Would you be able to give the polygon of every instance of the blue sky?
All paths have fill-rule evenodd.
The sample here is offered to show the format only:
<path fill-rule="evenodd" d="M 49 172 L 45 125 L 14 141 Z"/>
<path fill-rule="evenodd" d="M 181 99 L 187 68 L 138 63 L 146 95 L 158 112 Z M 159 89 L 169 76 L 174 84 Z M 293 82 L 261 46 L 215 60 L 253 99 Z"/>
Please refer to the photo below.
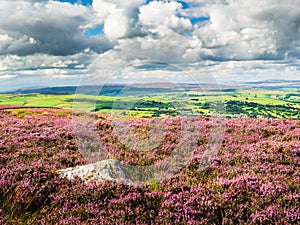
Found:
<path fill-rule="evenodd" d="M 0 0 L 2 9 L 0 21 L 0 91 L 10 90 L 25 87 L 75 85 L 85 76 L 94 79 L 92 83 L 106 79 L 108 75 L 119 68 L 126 68 L 126 77 L 132 78 L 150 76 L 162 76 L 169 72 L 174 79 L 182 81 L 182 73 L 152 66 L 143 64 L 146 59 L 177 66 L 182 68 L 182 72 L 200 75 L 210 73 L 223 83 L 240 83 L 268 79 L 299 79 L 300 61 L 300 15 L 298 11 L 300 7 L 300 2 L 292 0 L 264 0 L 214 1 L 190 0 L 180 1 L 150 0 L 74 0 L 46 1 L 18 0 L 14 1 Z M 17 9 L 18 13 L 11 13 Z"/>
<path fill-rule="evenodd" d="M 99 25 L 93 28 L 87 29 L 84 33 L 84 34 L 86 37 L 90 37 L 96 35 L 103 35 L 103 29 L 104 25 L 102 24 L 100 25 Z"/>
<path fill-rule="evenodd" d="M 59 0 L 57 1 L 64 2 L 68 2 L 72 4 L 77 4 L 75 3 L 79 4 L 86 5 L 84 6 L 91 5 L 92 4 L 92 0 Z"/>

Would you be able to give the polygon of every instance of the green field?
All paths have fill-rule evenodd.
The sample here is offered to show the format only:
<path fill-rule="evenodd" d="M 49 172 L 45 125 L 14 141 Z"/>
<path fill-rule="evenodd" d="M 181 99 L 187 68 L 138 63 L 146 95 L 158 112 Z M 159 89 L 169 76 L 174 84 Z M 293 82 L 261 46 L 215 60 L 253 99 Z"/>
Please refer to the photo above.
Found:
<path fill-rule="evenodd" d="M 186 115 L 205 115 L 220 114 L 226 117 L 239 117 L 243 116 L 250 117 L 279 118 L 287 118 L 300 119 L 300 91 L 291 89 L 287 90 L 265 90 L 261 89 L 241 90 L 230 89 L 222 92 L 218 91 L 198 92 L 186 90 L 174 93 L 163 92 L 158 92 L 157 95 L 143 93 L 137 97 L 133 95 L 124 96 L 108 95 L 102 96 L 66 94 L 0 94 L 0 105 L 5 105 L 29 107 L 47 107 L 71 109 L 82 110 L 86 110 L 91 112 L 110 113 L 140 117 L 153 117 L 169 115 L 169 116 Z"/>

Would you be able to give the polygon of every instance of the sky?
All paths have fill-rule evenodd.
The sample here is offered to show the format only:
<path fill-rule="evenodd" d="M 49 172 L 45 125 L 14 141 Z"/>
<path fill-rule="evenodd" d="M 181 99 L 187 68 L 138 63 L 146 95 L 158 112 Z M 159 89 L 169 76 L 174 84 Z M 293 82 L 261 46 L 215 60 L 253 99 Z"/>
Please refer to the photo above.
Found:
<path fill-rule="evenodd" d="M 145 81 L 158 82 L 163 80 L 175 82 L 200 82 L 204 80 L 215 81 L 220 84 L 240 84 L 244 82 L 273 79 L 280 80 L 299 80 L 300 60 L 300 0 L 211 0 L 159 1 L 151 0 L 28 0 L 0 0 L 0 91 L 15 90 L 19 88 L 91 84 L 109 82 L 141 82 Z"/>

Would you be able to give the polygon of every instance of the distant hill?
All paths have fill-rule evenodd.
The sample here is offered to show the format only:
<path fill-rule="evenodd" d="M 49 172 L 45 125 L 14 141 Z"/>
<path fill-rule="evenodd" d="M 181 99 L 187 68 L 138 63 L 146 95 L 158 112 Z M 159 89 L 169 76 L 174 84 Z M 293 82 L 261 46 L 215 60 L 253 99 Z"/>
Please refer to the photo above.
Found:
<path fill-rule="evenodd" d="M 79 86 L 81 87 L 73 86 L 53 87 L 31 88 L 24 88 L 16 90 L 17 91 L 7 92 L 9 94 L 72 94 L 79 93 L 77 94 L 100 95 L 107 95 L 111 96 L 122 95 L 122 93 L 126 93 L 126 95 L 142 93 L 152 94 L 163 93 L 168 93 L 186 91 L 200 91 L 203 89 L 207 90 L 226 89 L 232 89 L 232 87 L 226 86 L 221 86 L 212 84 L 186 84 L 164 83 L 141 83 L 139 84 L 113 84 L 99 85 Z"/>
<path fill-rule="evenodd" d="M 246 82 L 242 85 L 238 85 L 234 86 L 232 85 L 210 84 L 202 84 L 170 83 L 148 83 L 126 84 L 113 84 L 97 85 L 79 86 L 81 87 L 73 86 L 49 87 L 43 87 L 23 88 L 13 91 L 8 92 L 4 92 L 4 94 L 72 94 L 79 93 L 77 94 L 100 95 L 106 95 L 111 96 L 122 95 L 122 93 L 126 93 L 126 95 L 136 95 L 139 93 L 147 94 L 168 93 L 186 91 L 220 91 L 220 89 L 225 92 L 232 92 L 237 89 L 247 89 L 258 88 L 271 90 L 275 90 L 285 88 L 300 88 L 300 80 L 277 80 L 269 80 Z"/>
<path fill-rule="evenodd" d="M 265 89 L 273 89 L 290 88 L 300 88 L 300 80 L 285 80 L 271 79 L 273 80 L 268 80 L 249 82 L 245 82 L 246 86 L 247 85 L 253 86 Z"/>

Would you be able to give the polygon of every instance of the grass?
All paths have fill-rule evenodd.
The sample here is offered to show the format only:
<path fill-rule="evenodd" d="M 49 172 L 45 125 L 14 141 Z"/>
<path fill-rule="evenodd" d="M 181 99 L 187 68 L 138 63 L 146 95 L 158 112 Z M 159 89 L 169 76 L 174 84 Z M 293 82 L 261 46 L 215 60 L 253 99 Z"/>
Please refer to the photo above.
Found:
<path fill-rule="evenodd" d="M 295 110 L 300 108 L 300 94 L 295 90 L 263 90 L 259 89 L 249 90 L 236 90 L 232 89 L 225 92 L 211 91 L 204 92 L 185 91 L 173 93 L 159 93 L 155 96 L 151 94 L 143 96 L 120 95 L 118 96 L 96 96 L 80 94 L 76 95 L 72 94 L 65 95 L 61 94 L 57 95 L 43 94 L 6 94 L 0 94 L 0 105 L 26 106 L 31 107 L 48 107 L 89 111 L 94 111 L 102 113 L 111 113 L 123 115 L 128 115 L 138 117 L 149 117 L 165 115 L 178 115 L 178 112 L 187 112 L 204 114 L 213 113 L 218 113 L 214 108 L 210 106 L 210 103 L 218 102 L 222 101 L 227 108 L 227 114 L 244 114 L 255 117 L 257 114 L 265 117 L 280 118 L 300 118 L 300 115 Z"/>
<path fill-rule="evenodd" d="M 0 95 L 0 104 L 5 105 L 27 106 L 34 107 L 50 107 L 67 108 L 71 108 L 72 106 L 72 102 L 67 103 L 69 99 L 73 99 L 75 97 L 71 95 L 44 95 L 40 94 L 26 95 L 2 95 L 4 94 Z"/>

